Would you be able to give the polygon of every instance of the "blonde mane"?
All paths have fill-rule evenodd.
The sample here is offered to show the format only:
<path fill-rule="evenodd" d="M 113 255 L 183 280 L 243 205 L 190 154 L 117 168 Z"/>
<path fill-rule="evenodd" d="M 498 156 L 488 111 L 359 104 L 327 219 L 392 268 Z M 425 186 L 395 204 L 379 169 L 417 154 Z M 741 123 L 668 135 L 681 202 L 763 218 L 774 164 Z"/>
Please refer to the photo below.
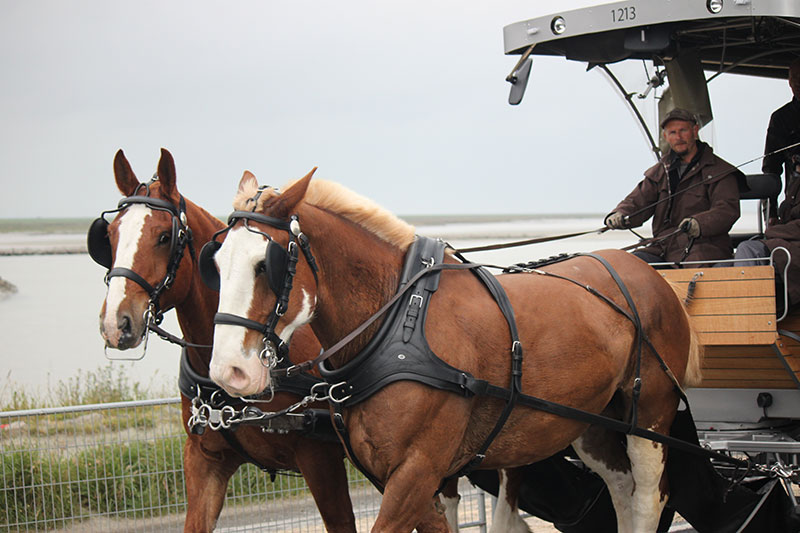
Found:
<path fill-rule="evenodd" d="M 311 179 L 305 196 L 302 201 L 310 205 L 334 212 L 361 226 L 385 241 L 405 250 L 413 242 L 415 233 L 414 227 L 400 219 L 374 202 L 356 193 L 337 183 L 319 179 Z M 232 204 L 235 210 L 253 210 L 253 199 L 258 191 L 255 179 L 237 193 Z M 274 188 L 266 188 L 258 198 L 256 209 L 261 210 L 267 201 L 279 194 Z M 285 184 L 284 189 L 288 189 L 297 179 Z"/>

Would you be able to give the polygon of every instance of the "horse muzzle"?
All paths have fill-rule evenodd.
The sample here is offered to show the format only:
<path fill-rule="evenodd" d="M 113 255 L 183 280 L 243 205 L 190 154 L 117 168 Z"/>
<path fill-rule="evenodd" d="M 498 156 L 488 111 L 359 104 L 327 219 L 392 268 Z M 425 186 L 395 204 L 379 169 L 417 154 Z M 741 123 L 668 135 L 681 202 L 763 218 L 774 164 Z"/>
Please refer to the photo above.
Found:
<path fill-rule="evenodd" d="M 107 347 L 121 350 L 125 350 L 137 347 L 142 341 L 145 331 L 145 325 L 144 320 L 136 320 L 131 314 L 125 313 L 121 313 L 116 316 L 109 317 L 108 315 L 100 317 L 100 333 Z"/>

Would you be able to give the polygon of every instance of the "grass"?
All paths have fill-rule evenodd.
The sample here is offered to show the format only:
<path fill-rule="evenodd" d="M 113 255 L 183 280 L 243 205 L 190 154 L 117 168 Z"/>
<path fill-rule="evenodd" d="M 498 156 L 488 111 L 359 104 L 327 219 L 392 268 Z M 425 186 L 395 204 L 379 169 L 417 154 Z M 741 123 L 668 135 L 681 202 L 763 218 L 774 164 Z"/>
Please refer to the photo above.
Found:
<path fill-rule="evenodd" d="M 75 376 L 62 380 L 42 394 L 31 393 L 21 386 L 7 379 L 5 384 L 0 390 L 0 412 L 6 411 L 115 402 L 140 400 L 159 397 L 176 396 L 175 389 L 166 390 L 164 385 L 160 388 L 154 388 L 153 385 L 146 386 L 137 381 L 132 381 L 126 373 L 125 367 L 108 362 L 105 366 L 101 366 L 92 371 L 78 370 Z"/>
<path fill-rule="evenodd" d="M 0 500 L 6 503 L 0 506 L 0 530 L 37 530 L 57 529 L 90 516 L 107 515 L 119 518 L 146 518 L 184 511 L 186 502 L 182 460 L 185 436 L 181 435 L 150 441 L 112 444 L 86 448 L 72 455 L 23 449 L 3 451 L 0 466 Z M 260 503 L 272 499 L 307 495 L 305 484 L 281 474 L 270 484 L 268 476 L 252 465 L 243 465 L 228 484 L 227 497 L 235 497 L 239 503 L 249 504 Z"/>
<path fill-rule="evenodd" d="M 183 447 L 186 437 L 183 432 L 179 405 L 165 405 L 60 414 L 0 418 L 0 425 L 7 424 L 6 429 L 0 429 L 0 531 L 38 531 L 64 528 L 91 516 L 106 515 L 121 518 L 146 518 L 184 511 L 186 503 L 183 469 Z M 45 397 L 38 397 L 18 388 L 1 391 L 0 411 L 16 410 L 145 399 L 154 394 L 138 382 L 131 382 L 121 367 L 109 364 L 94 371 L 78 372 L 76 376 L 59 382 Z M 280 475 L 271 484 L 268 476 L 253 465 L 243 465 L 228 484 L 227 496 L 245 504 L 256 504 L 271 499 L 307 495 L 305 484 L 293 478 Z"/>

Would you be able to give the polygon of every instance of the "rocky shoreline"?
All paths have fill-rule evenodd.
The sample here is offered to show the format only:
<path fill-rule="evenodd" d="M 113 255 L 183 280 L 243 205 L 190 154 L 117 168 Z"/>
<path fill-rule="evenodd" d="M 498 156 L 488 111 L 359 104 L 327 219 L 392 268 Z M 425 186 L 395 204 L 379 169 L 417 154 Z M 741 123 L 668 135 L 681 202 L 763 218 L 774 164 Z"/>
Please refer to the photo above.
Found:
<path fill-rule="evenodd" d="M 0 300 L 2 300 L 19 291 L 16 286 L 0 277 Z"/>

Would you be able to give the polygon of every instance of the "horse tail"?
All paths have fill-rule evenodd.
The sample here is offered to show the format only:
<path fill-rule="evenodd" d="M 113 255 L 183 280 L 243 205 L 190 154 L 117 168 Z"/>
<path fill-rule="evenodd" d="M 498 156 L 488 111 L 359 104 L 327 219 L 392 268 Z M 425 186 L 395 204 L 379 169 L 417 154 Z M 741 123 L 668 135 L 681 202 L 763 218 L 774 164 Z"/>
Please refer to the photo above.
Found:
<path fill-rule="evenodd" d="M 687 363 L 683 380 L 681 384 L 684 387 L 691 387 L 699 385 L 702 380 L 702 363 L 704 355 L 703 345 L 699 341 L 699 336 L 690 318 L 689 309 L 693 301 L 693 295 L 696 282 L 694 277 L 688 286 L 686 297 L 682 300 L 679 298 L 690 332 L 690 342 Z M 669 282 L 677 296 L 678 293 L 676 284 Z"/>

